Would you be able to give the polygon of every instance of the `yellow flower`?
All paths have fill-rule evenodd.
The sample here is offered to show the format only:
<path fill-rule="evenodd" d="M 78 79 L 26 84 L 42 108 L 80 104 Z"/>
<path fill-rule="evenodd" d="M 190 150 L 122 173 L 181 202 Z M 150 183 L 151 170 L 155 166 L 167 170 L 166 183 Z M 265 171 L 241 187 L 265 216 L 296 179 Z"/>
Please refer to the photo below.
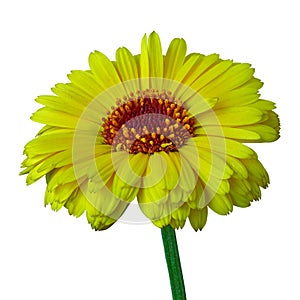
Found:
<path fill-rule="evenodd" d="M 260 187 L 266 188 L 269 182 L 268 174 L 252 149 L 242 143 L 275 141 L 279 136 L 279 122 L 273 102 L 259 98 L 258 90 L 262 87 L 262 82 L 253 76 L 254 70 L 249 64 L 220 59 L 218 54 L 206 55 L 195 53 L 186 55 L 186 41 L 177 38 L 172 41 L 165 55 L 163 56 L 159 37 L 154 31 L 148 38 L 144 35 L 141 45 L 141 54 L 133 56 L 127 48 L 119 48 L 116 53 L 116 61 L 111 61 L 102 53 L 96 51 L 89 56 L 90 71 L 74 71 L 69 74 L 69 83 L 56 85 L 52 90 L 54 95 L 41 95 L 35 100 L 44 106 L 32 115 L 32 120 L 45 124 L 36 137 L 25 146 L 26 159 L 21 166 L 25 168 L 21 174 L 28 174 L 26 183 L 31 184 L 45 175 L 48 183 L 44 201 L 56 211 L 65 206 L 71 214 L 77 217 L 86 212 L 87 219 L 95 230 L 107 229 L 122 215 L 128 205 L 136 198 L 143 213 L 159 228 L 169 224 L 174 228 L 183 227 L 188 217 L 194 230 L 203 228 L 207 220 L 208 208 L 223 216 L 233 211 L 233 206 L 246 207 L 254 200 L 258 200 L 261 195 Z"/>

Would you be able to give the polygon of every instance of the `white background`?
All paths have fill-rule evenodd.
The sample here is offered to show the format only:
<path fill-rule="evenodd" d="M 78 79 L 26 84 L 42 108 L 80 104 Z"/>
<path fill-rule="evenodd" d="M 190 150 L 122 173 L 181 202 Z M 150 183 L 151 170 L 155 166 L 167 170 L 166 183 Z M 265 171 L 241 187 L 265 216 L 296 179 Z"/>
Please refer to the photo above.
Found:
<path fill-rule="evenodd" d="M 56 82 L 67 82 L 66 74 L 73 69 L 88 69 L 87 57 L 96 48 L 113 59 L 115 50 L 120 46 L 127 46 L 134 53 L 138 53 L 142 35 L 156 30 L 160 34 L 165 52 L 172 37 L 186 38 L 190 52 L 220 53 L 222 58 L 229 58 L 242 62 L 251 62 L 256 69 L 256 76 L 265 82 L 261 97 L 276 101 L 282 125 L 281 138 L 277 143 L 253 145 L 271 176 L 271 185 L 263 194 L 263 199 L 246 209 L 235 209 L 231 216 L 223 217 L 211 213 L 204 231 L 195 233 L 189 224 L 177 233 L 188 298 L 189 300 L 242 299 L 282 299 L 295 300 L 300 298 L 299 283 L 299 240 L 300 218 L 298 141 L 299 137 L 299 19 L 297 1 L 188 1 L 59 1 L 28 1 L 3 1 L 0 8 L 1 51 L 0 62 L 1 90 L 1 143 L 0 278 L 0 298 L 5 300 L 18 299 L 164 299 L 171 299 L 168 277 L 159 229 L 151 225 L 131 225 L 120 223 L 103 232 L 93 232 L 84 217 L 77 219 L 70 217 L 64 209 L 57 213 L 43 207 L 44 179 L 30 187 L 25 186 L 25 177 L 18 176 L 24 143 L 33 138 L 40 126 L 29 120 L 30 115 L 39 107 L 33 100 L 37 95 L 50 93 L 50 89 Z"/>

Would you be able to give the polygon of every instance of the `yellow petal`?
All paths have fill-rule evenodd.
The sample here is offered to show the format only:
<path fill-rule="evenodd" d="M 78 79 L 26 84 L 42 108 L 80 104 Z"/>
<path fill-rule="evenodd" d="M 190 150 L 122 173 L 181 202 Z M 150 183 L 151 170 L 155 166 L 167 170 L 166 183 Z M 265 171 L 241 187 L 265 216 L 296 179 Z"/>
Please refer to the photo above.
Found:
<path fill-rule="evenodd" d="M 76 128 L 76 125 L 78 121 L 78 117 L 75 116 L 68 113 L 63 112 L 49 108 L 45 107 L 40 109 L 32 115 L 31 119 L 34 121 L 44 124 L 55 126 L 70 128 Z"/>
<path fill-rule="evenodd" d="M 276 108 L 274 101 L 273 103 L 272 101 L 259 99 L 259 100 L 251 104 L 250 106 L 261 110 L 264 111 L 272 110 Z"/>
<path fill-rule="evenodd" d="M 26 144 L 24 152 L 26 153 L 30 153 L 32 155 L 38 154 L 51 153 L 69 149 L 72 147 L 73 138 L 73 134 L 71 133 L 67 133 L 65 134 L 52 134 L 40 136 L 35 139 L 32 140 Z"/>
<path fill-rule="evenodd" d="M 164 222 L 169 222 L 171 218 L 171 213 L 172 211 L 170 206 L 167 202 L 169 194 L 167 190 L 162 189 L 158 186 L 154 186 L 150 188 L 144 188 L 139 190 L 137 197 L 139 205 L 142 211 L 151 221 L 160 220 Z"/>
<path fill-rule="evenodd" d="M 186 77 L 183 81 L 185 84 L 192 87 L 192 83 L 198 78 L 201 78 L 202 74 L 207 70 L 213 66 L 213 65 L 219 61 L 219 55 L 215 54 L 210 54 L 212 55 L 204 56 L 200 56 L 200 64 L 196 64 L 190 71 Z"/>
<path fill-rule="evenodd" d="M 216 124 L 217 122 L 216 117 L 212 110 L 211 109 L 215 106 L 219 99 L 217 98 L 204 98 L 190 90 L 190 93 L 186 92 L 185 91 L 186 101 L 182 101 L 187 108 L 190 115 L 195 117 L 199 115 L 208 111 L 212 118 L 214 118 Z M 203 117 L 198 117 L 197 119 L 201 122 L 202 118 Z"/>
<path fill-rule="evenodd" d="M 169 192 L 168 190 L 161 188 L 161 186 L 157 185 L 147 188 L 143 188 L 139 190 L 139 192 L 137 196 L 138 201 L 141 207 L 142 208 L 146 210 L 150 207 L 150 208 L 155 205 L 159 205 L 163 204 L 167 201 Z"/>
<path fill-rule="evenodd" d="M 152 223 L 156 226 L 160 228 L 162 228 L 170 224 L 171 220 L 171 215 L 167 215 L 167 216 L 159 218 L 152 219 Z"/>
<path fill-rule="evenodd" d="M 53 189 L 59 185 L 65 184 L 74 181 L 81 182 L 85 180 L 86 178 L 87 170 L 90 164 L 90 161 L 84 161 L 77 166 L 75 172 L 73 165 L 69 165 L 59 168 L 55 169 L 49 173 L 47 175 L 47 183 L 50 190 Z"/>
<path fill-rule="evenodd" d="M 240 160 L 228 155 L 226 157 L 226 161 L 227 163 L 234 172 L 232 176 L 233 177 L 239 179 L 245 179 L 248 177 L 248 173 L 247 169 L 244 165 Z"/>
<path fill-rule="evenodd" d="M 201 93 L 203 90 L 203 93 L 208 94 L 214 95 L 217 91 L 221 93 L 222 91 L 231 90 L 240 86 L 245 83 L 252 78 L 254 71 L 255 70 L 251 69 L 249 64 L 234 64 L 234 65 L 221 75 L 201 90 Z"/>
<path fill-rule="evenodd" d="M 204 127 L 200 127 L 195 130 L 195 133 L 201 135 L 206 135 L 206 134 L 219 136 L 223 136 L 227 138 L 229 138 L 248 141 L 259 141 L 261 137 L 260 136 L 259 134 L 251 130 L 248 130 L 248 127 L 228 127 L 222 126 L 222 128 L 219 128 L 219 126 L 210 126 L 208 129 L 208 125 Z M 251 128 L 250 126 L 249 129 Z M 206 132 L 208 131 L 209 133 Z"/>
<path fill-rule="evenodd" d="M 136 61 L 132 54 L 131 53 L 127 48 L 123 47 L 124 48 L 119 48 L 116 53 L 116 64 L 121 80 L 124 81 L 124 86 L 127 91 L 128 94 L 133 93 L 131 92 L 135 93 L 136 91 L 142 89 L 140 88 L 138 79 L 139 75 L 137 66 Z"/>
<path fill-rule="evenodd" d="M 43 95 L 36 98 L 36 102 L 37 102 L 46 106 L 49 108 L 53 109 L 67 113 L 69 113 L 75 116 L 79 116 L 82 114 L 83 108 L 79 106 L 75 101 L 73 105 L 66 105 L 66 103 L 63 98 L 57 96 L 51 95 Z"/>
<path fill-rule="evenodd" d="M 72 194 L 64 205 L 68 210 L 69 214 L 78 217 L 82 215 L 86 208 L 86 201 L 87 201 L 80 189 L 77 189 L 75 193 Z"/>
<path fill-rule="evenodd" d="M 148 42 L 149 63 L 149 69 L 150 77 L 155 77 L 162 78 L 163 76 L 163 60 L 161 44 L 160 39 L 157 33 L 156 32 L 152 32 L 149 37 Z"/>
<path fill-rule="evenodd" d="M 187 159 L 185 159 L 183 155 L 180 155 L 180 152 L 170 152 L 169 155 L 170 158 L 173 162 L 176 167 L 177 173 L 179 176 L 178 183 L 181 188 L 185 191 L 190 191 L 194 190 L 196 184 L 197 178 L 193 169 L 191 165 Z M 172 174 L 169 175 L 172 176 Z"/>
<path fill-rule="evenodd" d="M 178 82 L 182 82 L 186 84 L 188 86 L 199 74 L 197 71 L 197 67 L 200 65 L 203 58 L 203 56 L 199 54 L 192 54 L 194 55 L 190 55 L 181 68 L 180 68 L 175 76 L 174 80 Z"/>
<path fill-rule="evenodd" d="M 205 225 L 207 221 L 208 210 L 206 206 L 205 208 L 201 209 L 191 209 L 189 217 L 189 220 L 191 225 L 194 229 L 196 232 L 198 229 L 202 230 Z"/>
<path fill-rule="evenodd" d="M 21 173 L 21 175 L 28 173 L 26 180 L 26 184 L 29 185 L 33 183 L 48 173 L 54 168 L 50 167 L 43 169 L 45 170 L 40 171 L 36 170 L 39 168 L 33 166 L 28 168 Z"/>
<path fill-rule="evenodd" d="M 167 162 L 159 152 L 155 152 L 154 154 L 150 156 L 145 176 L 143 178 L 143 187 L 150 188 L 154 186 L 160 187 L 162 189 L 167 189 L 166 186 L 166 182 L 165 175 L 167 167 Z"/>
<path fill-rule="evenodd" d="M 188 147 L 184 146 L 184 151 L 181 151 L 182 155 L 187 159 L 194 170 L 198 175 L 204 183 L 205 187 L 206 185 L 215 192 L 223 194 L 227 194 L 230 188 L 228 180 L 222 180 L 224 171 L 221 169 L 222 176 L 217 176 L 219 171 L 203 161 L 201 158 L 201 154 L 198 153 Z M 223 162 L 224 167 L 225 169 L 225 165 Z"/>
<path fill-rule="evenodd" d="M 230 91 L 222 91 L 218 94 L 219 100 L 216 106 L 216 110 L 217 108 L 219 109 L 229 107 L 238 106 L 249 105 L 255 102 L 259 99 L 259 95 L 257 93 L 258 89 L 249 87 L 248 86 L 244 86 Z M 211 93 L 206 93 L 202 91 L 201 90 L 201 94 L 204 96 L 211 97 Z"/>
<path fill-rule="evenodd" d="M 279 134 L 280 124 L 278 116 L 275 112 L 271 111 L 267 111 L 268 119 L 261 123 L 264 125 L 266 125 L 270 127 L 275 129 L 279 137 Z"/>
<path fill-rule="evenodd" d="M 113 64 L 105 55 L 98 51 L 94 51 L 96 52 L 90 54 L 89 59 L 90 69 L 91 67 L 92 72 L 96 75 L 97 81 L 100 86 L 103 90 L 107 89 L 117 84 L 121 83 L 121 81 L 115 68 Z"/>
<path fill-rule="evenodd" d="M 117 198 L 126 202 L 130 202 L 133 201 L 135 197 L 136 197 L 139 190 L 139 187 L 130 186 L 119 177 L 120 176 L 115 175 L 113 179 L 112 190 L 112 194 L 117 197 Z"/>
<path fill-rule="evenodd" d="M 50 204 L 52 209 L 57 211 L 58 210 L 64 205 L 70 196 L 78 187 L 77 181 L 75 181 L 64 184 L 58 186 L 53 189 L 49 189 L 49 185 L 45 193 L 45 205 Z"/>
<path fill-rule="evenodd" d="M 245 195 L 251 192 L 251 186 L 248 181 L 249 180 L 241 179 L 234 179 L 230 180 L 231 189 L 238 193 L 242 195 Z"/>
<path fill-rule="evenodd" d="M 84 91 L 76 86 L 72 83 L 62 84 L 63 83 L 58 83 L 52 89 L 52 91 L 62 99 L 64 99 L 64 102 L 69 106 L 73 106 L 81 108 L 83 111 L 87 104 L 89 104 L 92 99 L 94 99 L 95 95 L 90 95 L 88 94 Z"/>
<path fill-rule="evenodd" d="M 94 164 L 90 164 L 86 173 L 90 181 L 89 184 L 89 188 L 96 187 L 99 189 L 108 182 L 115 172 L 115 168 L 114 163 L 118 163 L 119 162 L 115 156 L 113 160 L 112 158 L 112 153 L 105 153 L 94 159 Z"/>
<path fill-rule="evenodd" d="M 230 192 L 231 198 L 232 200 L 234 205 L 240 207 L 246 207 L 250 206 L 250 204 L 252 200 L 251 194 L 249 193 L 246 195 L 242 195 L 233 190 Z"/>
<path fill-rule="evenodd" d="M 181 175 L 178 171 L 176 167 L 176 162 L 175 162 L 171 159 L 175 157 L 170 155 L 164 152 L 160 152 L 160 154 L 165 161 L 166 163 L 166 171 L 164 175 L 165 184 L 165 188 L 171 191 L 172 190 L 175 188 L 179 181 L 179 176 Z"/>
<path fill-rule="evenodd" d="M 243 163 L 246 167 L 250 176 L 251 176 L 253 180 L 263 187 L 267 187 L 267 186 L 269 182 L 269 177 L 267 172 L 262 164 L 259 160 L 255 159 L 246 159 L 242 161 Z"/>
<path fill-rule="evenodd" d="M 207 85 L 211 82 L 214 83 L 217 77 L 218 77 L 226 71 L 232 65 L 232 61 L 228 60 L 224 60 L 226 61 L 221 61 L 214 65 L 205 72 L 204 71 L 192 85 L 191 83 L 191 88 L 195 90 L 196 91 L 201 91 L 202 88 Z"/>
<path fill-rule="evenodd" d="M 183 204 L 183 205 L 171 213 L 171 217 L 172 217 L 171 223 L 173 226 L 173 228 L 181 228 L 184 226 L 185 222 L 188 217 L 190 213 L 190 208 L 187 204 Z"/>
<path fill-rule="evenodd" d="M 104 230 L 108 228 L 112 225 L 117 221 L 117 218 L 111 218 L 107 216 L 106 216 L 98 211 L 97 210 L 88 200 L 86 203 L 86 216 L 88 221 L 93 229 L 98 230 Z"/>
<path fill-rule="evenodd" d="M 101 188 L 95 192 L 91 191 L 90 188 L 86 191 L 85 195 L 87 199 L 99 213 L 108 216 L 112 218 L 119 218 L 115 214 L 116 209 L 121 205 L 127 206 L 131 199 L 128 197 L 132 197 L 127 193 L 127 187 L 123 190 L 122 188 L 116 191 L 114 185 L 120 188 L 120 183 L 115 176 L 109 183 Z"/>
<path fill-rule="evenodd" d="M 138 76 L 138 72 L 135 59 L 134 58 L 131 53 L 127 48 L 123 47 L 117 50 L 116 55 L 116 62 L 119 73 L 122 80 L 125 81 L 139 77 Z"/>
<path fill-rule="evenodd" d="M 149 58 L 147 42 L 147 38 L 146 34 L 145 34 L 142 40 L 141 45 L 141 54 L 139 58 L 140 58 L 140 77 L 142 78 L 146 78 L 150 77 L 149 66 Z M 142 89 L 148 88 L 150 87 L 144 86 L 146 87 L 142 87 Z"/>
<path fill-rule="evenodd" d="M 72 71 L 68 76 L 71 82 L 79 88 L 81 89 L 93 99 L 94 98 L 103 91 L 103 89 L 96 80 L 94 75 L 89 71 L 85 71 L 77 70 L 76 71 Z"/>
<path fill-rule="evenodd" d="M 221 215 L 226 215 L 233 211 L 233 205 L 232 201 L 228 195 L 222 195 L 216 194 L 211 201 L 210 200 L 209 206 L 212 210 Z"/>
<path fill-rule="evenodd" d="M 228 166 L 226 162 L 225 157 L 221 157 L 209 151 L 200 148 L 199 151 L 200 164 L 200 168 L 207 169 L 211 175 L 217 178 L 227 179 L 231 177 L 233 173 L 233 170 Z"/>
<path fill-rule="evenodd" d="M 27 152 L 27 158 L 22 162 L 21 167 L 23 168 L 33 166 L 35 166 L 44 161 L 44 160 L 52 155 L 52 153 L 38 154 L 33 154 L 29 152 L 28 154 Z M 26 154 L 25 150 L 24 153 L 25 154 Z"/>
<path fill-rule="evenodd" d="M 55 154 L 40 164 L 39 165 L 37 169 L 38 172 L 44 171 L 46 169 L 50 169 L 59 168 L 72 163 L 72 149 L 68 149 L 68 150 L 63 151 Z"/>
<path fill-rule="evenodd" d="M 138 153 L 136 154 L 130 154 L 124 155 L 124 159 L 120 160 L 120 161 L 116 167 L 116 174 L 125 182 L 130 186 L 140 187 L 141 186 L 142 178 L 146 171 L 148 165 L 149 155 L 142 153 Z"/>
<path fill-rule="evenodd" d="M 261 198 L 261 191 L 260 187 L 258 183 L 254 181 L 250 178 L 249 183 L 251 187 L 252 199 L 257 201 L 258 200 Z"/>
<path fill-rule="evenodd" d="M 187 47 L 185 40 L 176 38 L 177 39 L 173 39 L 169 46 L 168 50 L 164 59 L 164 78 L 171 78 L 171 79 L 175 78 L 180 68 L 183 66 L 185 58 Z"/>
<path fill-rule="evenodd" d="M 254 124 L 256 125 L 244 126 L 243 125 L 243 129 L 253 133 L 259 136 L 259 139 L 256 141 L 259 142 L 272 142 L 278 139 L 279 138 L 279 134 L 278 131 L 271 127 L 263 124 Z"/>
<path fill-rule="evenodd" d="M 264 115 L 262 111 L 251 107 L 245 106 L 241 107 L 230 107 L 218 110 L 215 110 L 215 116 L 213 119 L 211 114 L 205 114 L 205 113 L 201 115 L 200 120 L 202 126 L 213 125 L 219 125 L 215 123 L 217 122 L 223 126 L 238 126 L 251 124 L 259 122 L 263 119 Z"/>
<path fill-rule="evenodd" d="M 205 197 L 207 196 L 203 188 L 204 184 L 202 182 L 200 178 L 198 178 L 197 182 L 193 191 L 189 196 L 188 202 L 187 204 L 193 209 L 197 209 L 205 207 L 208 204 L 209 200 L 209 199 Z"/>
<path fill-rule="evenodd" d="M 218 153 L 230 155 L 239 158 L 256 158 L 257 156 L 255 152 L 250 148 L 245 145 L 241 144 L 241 143 L 230 139 L 218 137 L 210 136 L 209 137 L 203 136 L 198 136 L 200 137 L 195 137 L 191 139 L 189 139 L 193 141 L 188 141 L 187 144 L 191 143 L 196 143 L 196 145 L 202 148 L 207 149 L 210 151 L 216 152 Z"/>
<path fill-rule="evenodd" d="M 207 69 L 213 65 L 219 60 L 219 55 L 215 54 L 204 56 L 200 54 L 191 54 L 183 66 L 179 71 L 177 76 L 176 76 L 175 80 L 183 83 L 187 87 L 192 87 L 193 82 L 204 73 Z M 176 95 L 183 101 L 191 96 L 191 90 L 195 92 L 197 91 L 192 88 L 186 88 L 181 91 Z M 206 98 L 212 98 L 210 96 Z"/>

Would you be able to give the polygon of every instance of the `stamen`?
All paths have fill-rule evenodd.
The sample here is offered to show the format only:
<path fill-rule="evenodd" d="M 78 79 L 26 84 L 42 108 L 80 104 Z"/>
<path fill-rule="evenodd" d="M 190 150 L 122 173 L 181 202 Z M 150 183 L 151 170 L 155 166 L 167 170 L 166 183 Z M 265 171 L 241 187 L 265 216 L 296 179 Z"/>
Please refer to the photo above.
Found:
<path fill-rule="evenodd" d="M 163 90 L 160 94 L 158 90 L 150 89 L 141 91 L 137 91 L 136 94 L 130 93 L 130 98 L 125 96 L 122 101 L 119 97 L 116 102 L 116 108 L 112 106 L 112 111 L 108 112 L 108 116 L 103 122 L 101 133 L 106 144 L 111 144 L 114 151 L 126 151 L 134 155 L 139 152 L 151 154 L 155 152 L 166 151 L 164 152 L 177 151 L 194 133 L 194 119 L 188 115 L 188 111 L 182 106 L 182 102 L 174 97 L 171 92 Z"/>

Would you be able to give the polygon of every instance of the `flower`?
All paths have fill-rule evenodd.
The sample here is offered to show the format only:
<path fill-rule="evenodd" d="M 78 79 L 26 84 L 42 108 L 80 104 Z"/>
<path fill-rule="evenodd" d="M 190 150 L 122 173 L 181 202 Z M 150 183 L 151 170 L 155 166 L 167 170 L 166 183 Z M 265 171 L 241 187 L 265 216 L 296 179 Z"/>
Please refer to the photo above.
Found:
<path fill-rule="evenodd" d="M 45 125 L 34 139 L 25 146 L 24 152 L 27 156 L 22 165 L 24 169 L 20 174 L 27 174 L 27 183 L 31 184 L 45 175 L 47 183 L 45 202 L 55 210 L 66 207 L 71 215 L 78 217 L 85 212 L 89 223 L 95 230 L 102 230 L 111 226 L 124 212 L 127 206 L 136 198 L 143 213 L 158 227 L 170 225 L 174 228 L 183 227 L 188 217 L 194 230 L 202 229 L 207 221 L 208 208 L 224 216 L 233 211 L 233 206 L 246 207 L 261 197 L 261 187 L 266 188 L 270 178 L 254 151 L 243 143 L 275 141 L 279 136 L 279 122 L 273 102 L 260 99 L 258 92 L 263 83 L 253 76 L 254 70 L 249 64 L 220 59 L 218 54 L 204 55 L 197 53 L 186 54 L 186 41 L 177 38 L 172 41 L 165 55 L 163 55 L 159 36 L 154 31 L 148 38 L 144 35 L 141 45 L 141 54 L 133 56 L 127 48 L 119 48 L 116 53 L 116 61 L 111 61 L 102 53 L 96 51 L 89 56 L 90 71 L 73 71 L 68 76 L 70 82 L 65 84 L 59 83 L 52 90 L 55 95 L 42 95 L 35 100 L 44 106 L 32 115 L 32 120 Z"/>

